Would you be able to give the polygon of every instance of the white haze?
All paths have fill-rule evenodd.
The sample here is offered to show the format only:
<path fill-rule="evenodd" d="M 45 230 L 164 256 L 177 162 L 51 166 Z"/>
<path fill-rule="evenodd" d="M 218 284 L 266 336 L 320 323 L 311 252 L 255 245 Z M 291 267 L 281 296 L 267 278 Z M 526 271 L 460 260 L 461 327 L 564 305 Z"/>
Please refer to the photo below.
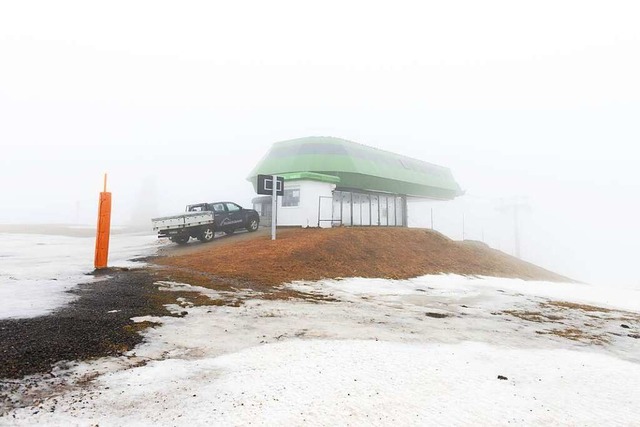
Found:
<path fill-rule="evenodd" d="M 637 146 L 640 141 L 640 6 L 636 1 L 438 2 L 33 2 L 4 2 L 0 7 L 0 223 L 93 223 L 102 172 L 109 171 L 115 223 L 144 223 L 150 215 L 175 212 L 191 201 L 230 199 L 248 206 L 254 193 L 245 178 L 273 141 L 312 135 L 337 136 L 450 167 L 467 195 L 450 204 L 434 203 L 435 228 L 457 239 L 462 238 L 462 213 L 465 217 L 465 238 L 481 240 L 508 252 L 514 252 L 512 216 L 497 211 L 498 198 L 526 197 L 532 211 L 521 215 L 523 258 L 578 279 L 615 285 L 640 286 L 634 263 L 640 250 L 640 177 Z M 430 204 L 412 205 L 412 225 L 430 226 Z"/>

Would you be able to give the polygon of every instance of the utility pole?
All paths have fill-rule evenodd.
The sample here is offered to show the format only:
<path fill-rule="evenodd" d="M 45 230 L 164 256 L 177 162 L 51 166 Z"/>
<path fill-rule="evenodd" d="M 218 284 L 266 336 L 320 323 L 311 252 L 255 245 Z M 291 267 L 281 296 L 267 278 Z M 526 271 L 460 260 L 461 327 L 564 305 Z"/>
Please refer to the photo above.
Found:
<path fill-rule="evenodd" d="M 513 216 L 514 233 L 515 255 L 519 259 L 521 256 L 520 226 L 519 222 L 521 210 L 528 213 L 531 209 L 526 197 L 520 196 L 513 197 L 504 199 L 500 199 L 497 209 L 499 212 L 506 213 L 512 212 Z"/>
<path fill-rule="evenodd" d="M 278 190 L 277 186 L 278 180 L 276 175 L 272 175 L 272 223 L 271 240 L 276 240 L 277 215 L 277 194 Z"/>

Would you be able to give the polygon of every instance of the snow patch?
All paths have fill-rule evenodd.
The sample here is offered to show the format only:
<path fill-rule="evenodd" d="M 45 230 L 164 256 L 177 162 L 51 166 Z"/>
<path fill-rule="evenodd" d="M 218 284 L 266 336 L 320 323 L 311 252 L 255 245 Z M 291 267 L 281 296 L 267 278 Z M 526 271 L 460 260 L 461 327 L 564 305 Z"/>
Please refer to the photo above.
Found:
<path fill-rule="evenodd" d="M 603 355 L 564 350 L 515 349 L 470 342 L 452 345 L 364 341 L 360 340 L 292 340 L 287 342 L 258 346 L 218 357 L 195 360 L 176 359 L 151 362 L 144 366 L 103 376 L 96 383 L 94 392 L 85 392 L 77 401 L 68 397 L 60 400 L 56 412 L 15 410 L 16 419 L 38 424 L 163 425 L 297 425 L 305 424 L 342 425 L 398 424 L 403 425 L 449 425 L 564 424 L 587 425 L 633 424 L 638 420 L 639 412 L 635 403 L 640 399 L 640 371 L 638 365 Z M 498 380 L 500 374 L 509 380 Z"/>
<path fill-rule="evenodd" d="M 557 300 L 596 305 L 608 308 L 636 311 L 640 311 L 640 290 L 610 287 L 578 283 L 564 283 L 478 276 L 471 277 L 452 274 L 428 275 L 406 280 L 398 280 L 359 278 L 351 278 L 336 280 L 322 280 L 318 282 L 293 282 L 290 286 L 301 291 L 310 292 L 332 293 L 344 298 L 351 298 L 355 296 L 399 296 L 414 295 L 418 292 L 426 292 L 443 296 L 465 295 L 470 296 L 482 296 L 499 291 L 508 291 L 512 294 L 534 296 Z"/>
<path fill-rule="evenodd" d="M 2 255 L 2 268 L 0 272 L 0 319 L 13 318 L 27 318 L 45 315 L 75 299 L 68 291 L 80 283 L 85 283 L 96 279 L 85 274 L 93 270 L 95 238 L 26 234 L 2 234 L 0 241 L 0 255 Z M 142 265 L 129 259 L 155 254 L 157 248 L 161 245 L 156 236 L 116 234 L 111 237 L 109 265 L 113 267 L 134 267 Z"/>

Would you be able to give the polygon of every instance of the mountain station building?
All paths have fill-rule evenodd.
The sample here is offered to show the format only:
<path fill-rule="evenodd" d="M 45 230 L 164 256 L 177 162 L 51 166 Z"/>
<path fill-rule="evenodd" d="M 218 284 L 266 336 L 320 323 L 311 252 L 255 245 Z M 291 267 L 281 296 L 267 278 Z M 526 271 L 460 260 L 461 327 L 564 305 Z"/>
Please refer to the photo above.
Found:
<path fill-rule="evenodd" d="M 284 176 L 284 196 L 278 197 L 277 216 L 277 226 L 325 227 L 340 226 L 408 226 L 408 199 L 451 200 L 463 193 L 448 168 L 335 137 L 307 137 L 275 143 L 247 178 L 256 187 L 258 174 Z M 271 222 L 272 196 L 262 196 L 253 199 L 254 208 L 260 213 L 263 225 Z"/>

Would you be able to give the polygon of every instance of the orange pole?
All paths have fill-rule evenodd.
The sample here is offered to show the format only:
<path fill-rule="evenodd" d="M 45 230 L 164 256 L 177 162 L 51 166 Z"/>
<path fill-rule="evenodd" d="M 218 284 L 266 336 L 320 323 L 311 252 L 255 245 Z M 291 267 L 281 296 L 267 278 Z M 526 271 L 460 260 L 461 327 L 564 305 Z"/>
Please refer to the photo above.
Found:
<path fill-rule="evenodd" d="M 110 233 L 111 205 L 111 193 L 106 191 L 107 189 L 107 173 L 104 176 L 103 192 L 100 193 L 99 201 L 98 218 L 96 240 L 94 264 L 96 269 L 102 269 L 107 267 Z"/>

